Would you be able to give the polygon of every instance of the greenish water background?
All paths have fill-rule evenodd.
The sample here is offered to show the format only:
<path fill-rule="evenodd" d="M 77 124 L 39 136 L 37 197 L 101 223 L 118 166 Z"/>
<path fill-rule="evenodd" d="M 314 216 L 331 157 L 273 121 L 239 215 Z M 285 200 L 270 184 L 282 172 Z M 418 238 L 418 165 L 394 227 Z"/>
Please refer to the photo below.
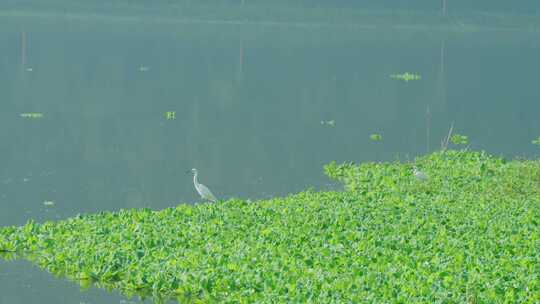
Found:
<path fill-rule="evenodd" d="M 192 8 L 203 12 L 193 18 L 181 18 L 178 12 L 163 13 L 163 8 L 135 13 L 120 9 L 102 15 L 104 9 L 72 6 L 60 13 L 54 6 L 34 11 L 5 2 L 0 13 L 0 155 L 0 226 L 24 224 L 29 218 L 38 221 L 62 219 L 80 213 L 143 207 L 159 209 L 199 200 L 185 171 L 193 167 L 200 168 L 201 180 L 220 198 L 238 197 L 256 199 L 285 195 L 312 187 L 316 189 L 335 188 L 322 173 L 322 166 L 331 161 L 369 161 L 408 160 L 438 148 L 452 121 L 456 132 L 470 136 L 471 148 L 511 157 L 537 157 L 539 153 L 530 141 L 540 135 L 538 76 L 539 35 L 536 29 L 537 16 L 510 15 L 502 19 L 500 10 L 481 15 L 465 9 L 445 19 L 434 17 L 438 8 L 400 14 L 348 11 L 343 19 L 335 18 L 342 7 L 335 5 L 329 13 L 322 5 L 302 15 L 302 4 L 288 9 L 274 5 L 273 15 L 253 5 L 238 13 L 244 17 L 252 10 L 257 18 L 239 19 L 237 12 L 223 11 L 219 16 L 200 7 Z M 23 262 L 0 262 L 0 303 L 32 303 L 37 299 L 56 304 L 59 296 L 71 303 L 99 303 L 124 301 L 118 295 L 95 289 L 80 294 L 75 283 L 65 282 Z M 391 74 L 418 73 L 423 79 L 406 82 L 390 78 Z M 43 113 L 41 118 L 23 118 L 20 113 Z M 382 134 L 382 142 L 369 141 L 372 133 Z M 165 119 L 167 111 L 175 111 L 175 119 Z"/>

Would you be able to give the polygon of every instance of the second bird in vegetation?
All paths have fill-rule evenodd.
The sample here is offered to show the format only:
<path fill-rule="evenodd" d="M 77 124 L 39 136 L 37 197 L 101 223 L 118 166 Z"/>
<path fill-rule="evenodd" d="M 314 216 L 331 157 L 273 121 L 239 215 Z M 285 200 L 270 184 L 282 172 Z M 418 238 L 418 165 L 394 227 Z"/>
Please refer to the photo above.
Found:
<path fill-rule="evenodd" d="M 413 166 L 413 174 L 418 180 L 425 181 L 428 179 L 427 175 L 423 172 L 419 170 L 416 166 Z"/>

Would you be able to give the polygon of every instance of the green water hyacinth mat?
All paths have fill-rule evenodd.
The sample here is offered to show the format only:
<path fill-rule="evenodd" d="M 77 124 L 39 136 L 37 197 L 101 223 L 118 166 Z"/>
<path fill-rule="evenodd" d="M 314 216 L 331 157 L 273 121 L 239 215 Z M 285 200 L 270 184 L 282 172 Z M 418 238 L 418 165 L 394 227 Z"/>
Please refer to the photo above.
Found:
<path fill-rule="evenodd" d="M 420 157 L 414 164 L 429 177 L 421 181 L 412 174 L 412 163 L 329 164 L 325 168 L 327 175 L 345 183 L 345 192 L 304 192 L 283 198 L 252 202 L 234 199 L 214 204 L 182 205 L 164 210 L 134 209 L 79 216 L 61 221 L 38 224 L 30 221 L 23 227 L 5 227 L 0 230 L 0 247 L 7 259 L 12 251 L 53 273 L 69 277 L 85 286 L 91 284 L 120 290 L 125 294 L 151 297 L 157 302 L 174 297 L 183 303 L 510 303 L 540 303 L 540 218 L 539 161 L 514 160 L 508 161 L 478 152 L 446 151 Z"/>

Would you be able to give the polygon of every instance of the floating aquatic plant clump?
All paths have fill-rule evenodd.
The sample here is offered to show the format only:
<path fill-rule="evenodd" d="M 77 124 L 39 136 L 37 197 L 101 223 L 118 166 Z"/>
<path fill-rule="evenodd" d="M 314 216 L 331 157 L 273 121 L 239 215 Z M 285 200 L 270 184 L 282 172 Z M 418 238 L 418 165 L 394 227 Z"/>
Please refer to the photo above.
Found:
<path fill-rule="evenodd" d="M 345 183 L 346 192 L 305 192 L 287 197 L 251 203 L 234 199 L 216 204 L 184 205 L 159 211 L 136 209 L 79 216 L 61 221 L 38 224 L 31 222 L 21 227 L 5 227 L 0 230 L 0 250 L 18 252 L 52 273 L 65 275 L 84 284 L 92 282 L 100 286 L 119 289 L 128 294 L 151 295 L 156 299 L 175 297 L 181 302 L 228 303 L 302 303 L 307 302 L 330 303 L 536 303 L 540 301 L 540 195 L 536 179 L 540 163 L 532 161 L 507 161 L 477 152 L 446 151 L 418 158 L 414 164 L 430 177 L 422 183 L 412 175 L 412 163 L 329 164 L 325 169 L 328 175 Z"/>

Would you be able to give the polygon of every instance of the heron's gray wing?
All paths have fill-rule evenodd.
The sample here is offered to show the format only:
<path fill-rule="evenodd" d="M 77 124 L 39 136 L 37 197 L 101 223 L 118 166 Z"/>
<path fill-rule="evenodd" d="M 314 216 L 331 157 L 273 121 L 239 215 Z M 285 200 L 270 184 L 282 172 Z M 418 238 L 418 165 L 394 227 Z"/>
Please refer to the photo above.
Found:
<path fill-rule="evenodd" d="M 212 193 L 205 185 L 201 184 L 199 184 L 199 187 L 200 193 L 202 197 L 211 201 L 217 201 L 216 197 L 212 194 Z"/>

